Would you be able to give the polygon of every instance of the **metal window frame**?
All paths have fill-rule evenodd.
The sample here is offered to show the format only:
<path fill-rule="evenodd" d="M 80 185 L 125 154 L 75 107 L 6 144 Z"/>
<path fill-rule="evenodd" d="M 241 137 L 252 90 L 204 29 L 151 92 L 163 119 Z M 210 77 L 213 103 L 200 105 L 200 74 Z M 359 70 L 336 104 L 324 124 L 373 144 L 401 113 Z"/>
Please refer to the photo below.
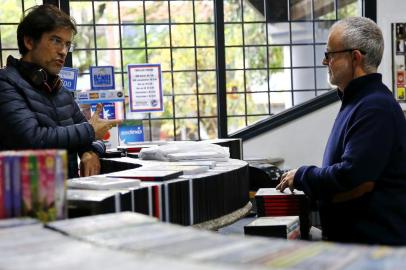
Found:
<path fill-rule="evenodd" d="M 289 20 L 290 44 L 277 44 L 277 46 L 290 46 L 290 59 L 291 63 L 290 67 L 280 67 L 292 70 L 298 68 L 313 68 L 315 81 L 315 85 L 314 89 L 293 90 L 293 72 L 290 73 L 292 89 L 286 91 L 292 93 L 292 101 L 293 107 L 282 112 L 276 115 L 272 115 L 271 106 L 269 96 L 273 91 L 269 89 L 269 80 L 268 83 L 268 91 L 263 91 L 268 93 L 268 111 L 270 117 L 256 124 L 248 126 L 248 116 L 266 116 L 267 114 L 248 114 L 246 105 L 244 114 L 246 127 L 239 131 L 228 135 L 227 119 L 232 116 L 227 116 L 227 101 L 226 78 L 224 29 L 224 1 L 220 0 L 213 0 L 214 14 L 215 42 L 215 46 L 197 46 L 196 35 L 194 35 L 194 46 L 189 48 L 215 48 L 216 68 L 213 70 L 216 71 L 217 99 L 218 103 L 217 108 L 217 122 L 218 128 L 217 132 L 219 138 L 236 137 L 247 139 L 260 134 L 304 115 L 324 106 L 328 105 L 337 100 L 336 94 L 333 92 L 317 96 L 318 91 L 324 91 L 329 89 L 317 89 L 317 68 L 322 68 L 316 62 L 316 55 L 314 52 L 314 66 L 293 67 L 292 58 L 292 46 L 301 45 L 312 45 L 315 53 L 316 46 L 324 44 L 316 42 L 315 35 L 315 23 L 322 20 L 318 20 L 304 21 L 313 23 L 313 43 L 307 44 L 292 43 L 292 20 Z M 200 139 L 200 119 L 215 118 L 215 116 L 201 116 L 199 108 L 199 99 L 200 93 L 197 85 L 197 92 L 190 95 L 196 95 L 197 101 L 197 113 L 196 117 L 176 117 L 175 105 L 173 108 L 173 114 L 171 118 L 153 118 L 150 113 L 148 117 L 141 121 L 148 121 L 150 130 L 151 130 L 151 121 L 164 120 L 173 120 L 174 141 L 176 139 L 176 121 L 179 119 L 197 119 L 197 132 Z M 315 91 L 316 98 L 294 107 L 293 93 L 301 91 Z M 365 17 L 368 17 L 376 21 L 376 0 L 367 1 L 362 0 L 362 11 Z M 69 15 L 69 0 L 43 0 L 43 3 L 55 4 Z M 247 103 L 247 98 L 245 72 L 252 69 L 245 67 L 245 60 L 243 69 L 233 69 L 244 71 L 244 93 L 244 102 Z M 244 41 L 244 30 L 242 48 L 253 46 L 258 47 L 265 46 L 268 55 L 268 51 L 271 45 L 266 37 L 266 45 L 246 45 Z M 120 46 L 118 49 L 121 55 L 121 66 L 123 67 L 122 29 L 120 27 Z M 205 71 L 214 71 L 212 70 L 197 70 L 197 64 L 196 49 L 195 52 L 195 69 L 190 71 L 195 72 L 196 83 L 198 80 L 198 72 Z M 173 70 L 173 61 L 172 50 L 170 50 L 171 56 L 171 68 L 169 72 L 173 74 L 182 71 L 177 70 Z M 66 66 L 72 66 L 72 55 L 68 55 L 66 62 Z M 195 14 L 193 14 L 193 31 L 196 34 L 196 24 L 206 24 L 204 23 L 196 23 L 195 18 Z M 269 61 L 267 61 L 265 69 L 269 78 L 269 71 L 274 68 L 269 68 Z M 169 25 L 171 24 L 170 7 L 168 3 Z M 0 59 L 2 62 L 2 45 L 0 41 Z M 170 48 L 172 48 L 172 35 L 169 33 L 170 41 Z M 124 82 L 125 70 L 121 73 L 123 84 Z M 171 78 L 172 90 L 174 85 L 174 79 L 172 74 Z M 145 23 L 145 1 L 143 1 L 144 17 Z M 121 26 L 120 11 L 118 11 L 119 24 Z M 175 96 L 172 92 L 172 102 L 175 104 Z M 241 1 L 242 12 L 241 16 L 244 16 L 242 0 Z M 96 41 L 95 46 L 92 50 L 98 51 Z M 145 47 L 136 49 L 149 49 L 145 43 Z M 250 23 L 256 22 L 245 22 L 242 20 L 241 24 Z M 97 65 L 97 52 L 94 57 Z M 146 29 L 144 26 L 145 42 L 147 37 L 145 33 Z M 338 0 L 333 0 L 336 7 Z M 149 133 L 149 139 L 151 140 L 152 133 Z M 98 0 L 92 0 L 92 5 Z M 96 33 L 94 28 L 94 38 L 96 38 Z M 117 1 L 119 8 L 121 1 Z M 301 20 L 295 20 L 294 22 L 301 22 Z M 21 0 L 23 7 L 25 2 Z M 315 0 L 311 0 L 312 6 Z M 194 7 L 196 1 L 192 1 Z M 338 10 L 335 8 L 337 19 L 337 14 Z M 255 70 L 261 70 L 261 68 L 255 68 Z M 149 58 L 147 52 L 145 57 Z M 103 48 L 104 51 L 110 48 Z M 265 27 L 268 28 L 267 22 Z"/>
<path fill-rule="evenodd" d="M 123 23 L 119 17 L 119 23 L 109 23 L 104 25 L 115 25 L 119 26 L 130 25 L 140 25 L 144 26 L 145 43 L 144 47 L 130 48 L 123 48 L 121 41 L 122 35 L 120 35 L 120 44 L 119 48 L 106 48 L 98 49 L 96 43 L 94 48 L 79 49 L 83 50 L 97 51 L 102 50 L 119 50 L 121 54 L 121 62 L 123 61 L 122 54 L 124 50 L 135 49 L 144 49 L 146 52 L 145 56 L 148 63 L 148 55 L 147 51 L 150 49 L 170 49 L 170 70 L 163 71 L 163 73 L 171 73 L 171 78 L 172 94 L 166 94 L 166 96 L 171 96 L 173 105 L 172 116 L 171 118 L 157 117 L 153 117 L 150 113 L 145 115 L 141 120 L 145 125 L 146 123 L 151 131 L 153 121 L 166 120 L 172 119 L 172 127 L 174 134 L 172 139 L 177 140 L 177 136 L 178 120 L 187 119 L 192 119 L 193 121 L 197 121 L 197 134 L 198 138 L 201 138 L 200 130 L 200 119 L 210 119 L 217 118 L 214 116 L 201 116 L 199 108 L 200 105 L 199 100 L 200 95 L 198 83 L 196 87 L 197 92 L 192 94 L 196 99 L 196 107 L 197 111 L 195 116 L 191 117 L 181 116 L 177 116 L 176 113 L 175 100 L 176 96 L 188 96 L 188 94 L 175 94 L 173 91 L 174 83 L 174 77 L 173 75 L 179 72 L 193 72 L 195 77 L 196 83 L 198 82 L 199 73 L 207 71 L 216 71 L 216 68 L 210 69 L 203 69 L 197 68 L 197 49 L 202 48 L 211 48 L 215 51 L 216 45 L 208 46 L 197 46 L 197 38 L 195 34 L 192 46 L 178 46 L 174 49 L 186 49 L 190 48 L 194 49 L 195 60 L 194 63 L 195 68 L 188 70 L 174 70 L 173 52 L 171 28 L 170 25 L 192 25 L 194 33 L 196 33 L 196 25 L 216 25 L 212 22 L 196 22 L 196 18 L 194 9 L 195 5 L 194 1 L 190 0 L 193 6 L 193 21 L 185 23 L 177 22 L 172 22 L 171 14 L 171 6 L 168 0 L 168 15 L 169 21 L 165 23 L 145 23 L 145 1 L 142 1 L 143 5 L 144 23 Z M 165 47 L 157 47 L 149 48 L 147 44 L 146 25 L 169 25 L 169 46 Z M 122 62 L 121 67 L 122 82 L 124 83 L 124 75 L 127 74 Z M 152 134 L 150 131 L 149 134 L 144 135 L 149 137 L 147 139 L 152 140 Z M 80 24 L 81 27 L 87 25 L 95 27 L 96 24 Z M 96 31 L 93 29 L 93 38 L 96 39 Z M 97 0 L 90 0 L 93 6 Z M 70 2 L 67 0 L 60 0 L 60 2 Z M 104 24 L 97 24 L 97 26 L 101 26 Z M 119 4 L 121 1 L 115 1 Z M 118 12 L 120 18 L 120 9 Z M 96 66 L 98 61 L 96 60 Z M 204 95 L 208 93 L 203 93 Z"/>
<path fill-rule="evenodd" d="M 282 112 L 275 115 L 270 115 L 269 117 L 249 126 L 247 126 L 239 131 L 228 134 L 228 137 L 233 138 L 240 138 L 244 141 L 262 134 L 287 123 L 335 102 L 339 100 L 335 90 L 324 94 L 317 96 L 318 91 L 328 90 L 326 89 L 317 89 L 317 78 L 316 73 L 318 68 L 323 67 L 316 65 L 316 55 L 314 52 L 314 61 L 315 65 L 312 67 L 299 67 L 302 68 L 314 68 L 315 80 L 315 85 L 314 89 L 316 97 L 298 105 L 294 105 L 293 95 L 294 93 L 302 90 L 294 90 L 293 81 L 293 71 L 291 74 L 292 107 Z M 376 22 L 376 0 L 368 1 L 362 0 L 362 11 L 363 16 L 370 18 Z M 292 27 L 291 29 L 292 22 L 302 22 L 299 20 L 291 21 L 289 18 L 290 44 L 286 44 L 286 46 L 290 46 L 290 59 L 291 63 L 290 68 L 292 71 L 298 67 L 293 67 L 292 58 L 292 45 L 299 45 L 292 42 Z M 313 26 L 313 43 L 308 45 L 313 45 L 315 51 L 317 45 L 324 45 L 316 42 L 314 29 L 316 21 L 326 21 L 324 20 L 313 20 L 315 19 L 305 22 L 312 22 Z M 335 8 L 336 16 L 336 21 L 338 18 L 338 9 Z M 338 0 L 334 0 L 334 5 L 337 7 Z M 314 0 L 311 1 L 313 6 Z"/>

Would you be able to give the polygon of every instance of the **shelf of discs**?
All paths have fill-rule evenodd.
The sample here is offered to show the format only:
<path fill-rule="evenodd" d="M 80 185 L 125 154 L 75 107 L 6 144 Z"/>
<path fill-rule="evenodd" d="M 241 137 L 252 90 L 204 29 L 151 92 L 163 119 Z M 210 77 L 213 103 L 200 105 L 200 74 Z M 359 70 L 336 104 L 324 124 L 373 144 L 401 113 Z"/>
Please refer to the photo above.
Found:
<path fill-rule="evenodd" d="M 248 166 L 245 161 L 233 159 L 221 162 L 209 162 L 205 161 L 185 162 L 146 161 L 127 157 L 121 158 L 109 158 L 101 160 L 104 175 L 77 179 L 68 179 L 67 186 L 68 215 L 70 218 L 108 213 L 127 211 L 137 212 L 155 217 L 162 221 L 184 225 L 194 225 L 226 215 L 243 207 L 248 203 Z M 127 187 L 128 179 L 136 179 L 135 186 Z M 113 181 L 116 186 L 107 188 Z"/>
<path fill-rule="evenodd" d="M 406 102 L 405 88 L 406 84 L 405 80 L 406 70 L 405 72 L 406 60 L 406 56 L 405 52 L 406 46 L 406 22 L 404 23 L 392 23 L 392 62 L 393 68 L 392 66 L 393 74 L 393 92 L 397 100 L 402 103 Z"/>

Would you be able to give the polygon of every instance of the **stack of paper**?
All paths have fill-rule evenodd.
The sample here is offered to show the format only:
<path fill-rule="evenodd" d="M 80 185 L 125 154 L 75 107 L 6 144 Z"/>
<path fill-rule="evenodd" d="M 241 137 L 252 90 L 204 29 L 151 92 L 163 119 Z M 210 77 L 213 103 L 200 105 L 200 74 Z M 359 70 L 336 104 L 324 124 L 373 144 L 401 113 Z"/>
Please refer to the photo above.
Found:
<path fill-rule="evenodd" d="M 140 183 L 140 180 L 134 179 L 117 178 L 97 176 L 91 176 L 93 177 L 88 177 L 76 178 L 68 180 L 67 183 L 68 188 L 87 189 L 103 190 L 116 189 L 122 189 L 139 187 Z"/>

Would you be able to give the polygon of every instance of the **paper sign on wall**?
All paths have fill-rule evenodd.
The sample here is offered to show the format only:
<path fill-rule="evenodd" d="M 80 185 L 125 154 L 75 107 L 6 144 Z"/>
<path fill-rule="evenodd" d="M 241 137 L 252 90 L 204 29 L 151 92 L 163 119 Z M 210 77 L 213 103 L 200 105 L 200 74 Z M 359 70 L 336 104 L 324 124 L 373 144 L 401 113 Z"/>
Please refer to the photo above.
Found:
<path fill-rule="evenodd" d="M 92 66 L 91 65 L 90 70 L 91 90 L 108 90 L 115 89 L 114 71 L 114 67 L 112 66 Z"/>
<path fill-rule="evenodd" d="M 65 67 L 60 71 L 59 75 L 63 83 L 63 86 L 70 91 L 74 91 L 76 90 L 78 71 L 79 70 L 75 68 L 71 68 Z"/>
<path fill-rule="evenodd" d="M 162 83 L 161 64 L 137 64 L 135 65 L 129 65 L 128 68 L 129 86 L 130 108 L 130 112 L 156 112 L 163 111 L 163 98 Z"/>

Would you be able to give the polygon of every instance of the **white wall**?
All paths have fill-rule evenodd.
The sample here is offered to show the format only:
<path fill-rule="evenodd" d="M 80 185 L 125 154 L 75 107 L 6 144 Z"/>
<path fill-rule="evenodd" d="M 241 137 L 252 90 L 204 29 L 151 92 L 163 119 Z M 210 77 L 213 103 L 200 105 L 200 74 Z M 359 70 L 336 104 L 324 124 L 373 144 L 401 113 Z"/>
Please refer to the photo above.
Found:
<path fill-rule="evenodd" d="M 406 0 L 377 0 L 377 22 L 382 30 L 385 43 L 385 47 L 383 59 L 379 69 L 383 76 L 383 80 L 386 85 L 392 90 L 392 63 L 391 50 L 392 52 L 391 43 L 391 23 L 402 22 L 406 22 Z"/>
<path fill-rule="evenodd" d="M 285 161 L 282 168 L 295 168 L 302 165 L 316 165 L 320 167 L 325 146 L 334 121 L 339 109 L 340 102 L 336 102 L 332 104 L 266 133 L 249 140 L 243 142 L 243 151 L 244 159 L 257 157 L 258 158 L 265 158 L 282 157 Z"/>

